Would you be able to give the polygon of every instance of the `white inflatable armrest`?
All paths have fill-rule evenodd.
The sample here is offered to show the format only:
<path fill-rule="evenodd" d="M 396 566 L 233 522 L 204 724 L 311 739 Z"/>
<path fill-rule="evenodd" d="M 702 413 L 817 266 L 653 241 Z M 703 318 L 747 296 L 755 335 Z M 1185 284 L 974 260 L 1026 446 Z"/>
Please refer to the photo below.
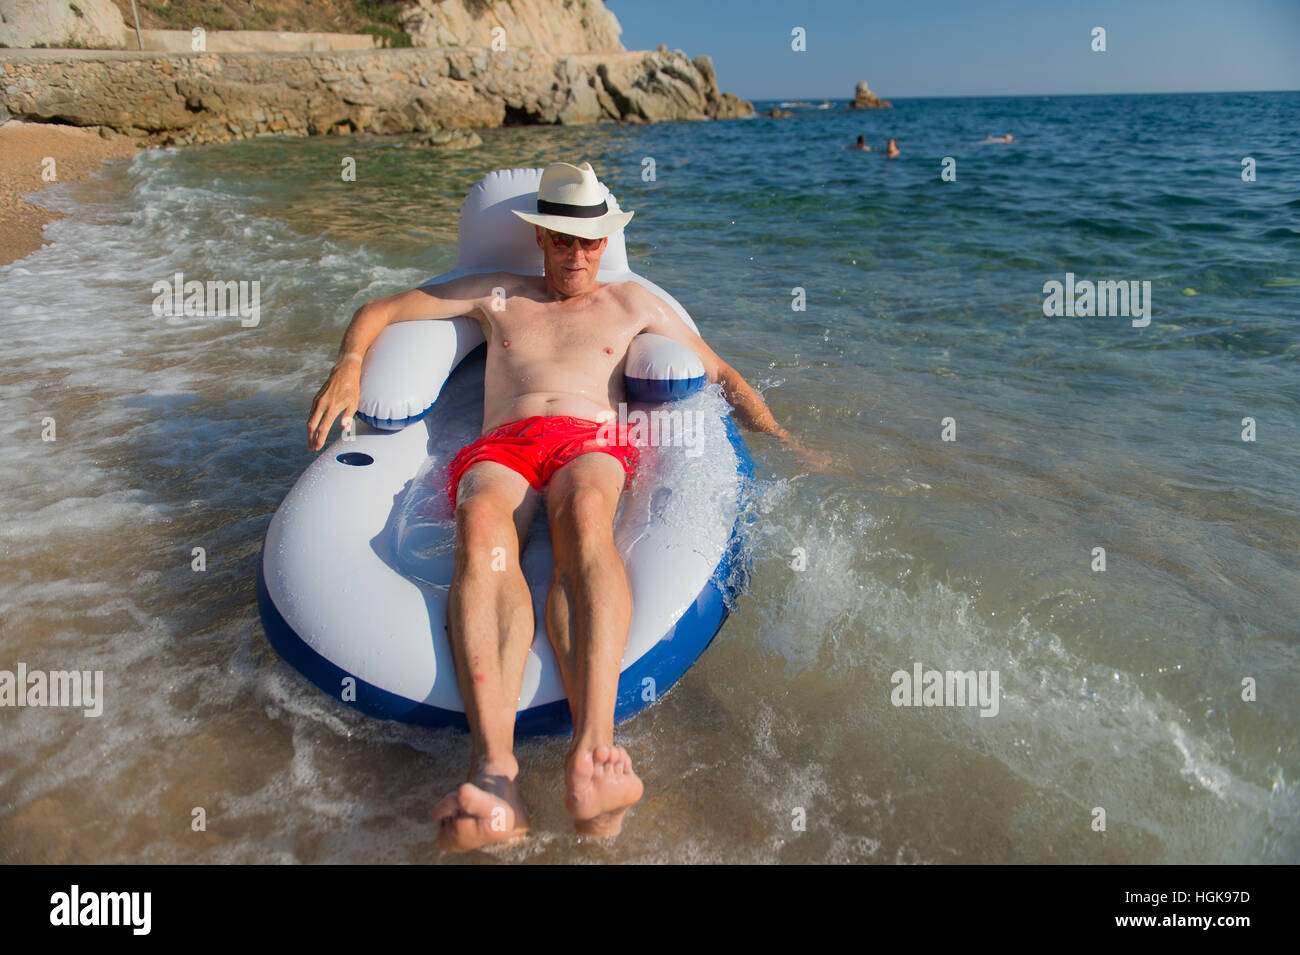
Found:
<path fill-rule="evenodd" d="M 678 341 L 653 333 L 642 333 L 634 338 L 628 349 L 625 374 L 628 378 L 665 381 L 670 380 L 693 379 L 705 376 L 705 369 L 702 362 L 692 350 Z"/>
<path fill-rule="evenodd" d="M 465 315 L 454 319 L 399 322 L 386 327 L 363 359 L 358 415 L 370 425 L 385 430 L 398 430 L 419 419 L 431 409 L 451 373 L 471 351 L 485 340 L 477 321 Z"/>

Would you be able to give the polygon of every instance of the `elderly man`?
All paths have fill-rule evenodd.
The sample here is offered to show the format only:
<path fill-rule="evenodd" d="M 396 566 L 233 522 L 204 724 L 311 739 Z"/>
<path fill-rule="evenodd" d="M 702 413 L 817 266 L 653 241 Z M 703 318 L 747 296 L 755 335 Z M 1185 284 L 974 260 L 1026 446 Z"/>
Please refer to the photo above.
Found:
<path fill-rule="evenodd" d="M 760 396 L 658 297 L 635 283 L 603 284 L 596 277 L 606 243 L 633 215 L 610 210 L 590 164 L 553 163 L 541 178 L 536 213 L 515 213 L 534 226 L 545 264 L 544 277 L 498 273 L 468 276 L 369 302 L 356 312 L 344 336 L 339 358 L 313 403 L 308 424 L 310 448 L 321 449 L 336 415 L 347 428 L 358 405 L 361 357 L 390 322 L 474 316 L 487 339 L 483 436 L 459 452 L 449 466 L 449 492 L 455 508 L 457 539 L 447 625 L 472 740 L 468 780 L 434 809 L 442 848 L 461 852 L 522 834 L 529 826 L 519 790 L 513 740 L 517 701 L 534 627 L 531 597 L 519 560 L 539 502 L 546 500 L 555 569 L 546 605 L 546 628 L 561 670 L 575 730 L 566 761 L 566 808 L 579 833 L 603 837 L 619 833 L 625 812 L 643 793 L 626 750 L 614 745 L 613 726 L 618 679 L 630 621 L 630 588 L 611 532 L 620 494 L 638 456 L 635 447 L 597 440 L 598 429 L 624 397 L 622 372 L 629 344 L 639 333 L 653 332 L 682 342 L 700 357 L 710 381 L 720 383 L 744 423 L 802 449 L 776 422 Z M 508 554 L 506 572 L 492 569 L 493 551 Z"/>

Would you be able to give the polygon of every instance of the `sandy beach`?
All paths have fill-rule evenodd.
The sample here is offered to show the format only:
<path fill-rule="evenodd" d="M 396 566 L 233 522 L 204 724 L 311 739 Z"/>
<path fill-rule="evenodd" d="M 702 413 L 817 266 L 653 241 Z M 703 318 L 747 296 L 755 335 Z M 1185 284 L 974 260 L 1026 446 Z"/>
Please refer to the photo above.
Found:
<path fill-rule="evenodd" d="M 13 120 L 0 126 L 0 265 L 10 264 L 46 244 L 42 234 L 44 225 L 59 217 L 22 199 L 48 184 L 42 177 L 46 157 L 53 158 L 56 181 L 79 181 L 91 177 L 105 160 L 131 157 L 138 147 L 134 140 L 117 134 L 111 139 L 102 138 L 96 130 L 63 125 L 34 123 Z"/>

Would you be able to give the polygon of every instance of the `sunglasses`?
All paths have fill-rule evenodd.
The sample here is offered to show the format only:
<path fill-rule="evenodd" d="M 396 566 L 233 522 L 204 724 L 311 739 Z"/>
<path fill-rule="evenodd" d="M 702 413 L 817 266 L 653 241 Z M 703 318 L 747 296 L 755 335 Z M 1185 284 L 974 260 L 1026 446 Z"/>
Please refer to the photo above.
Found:
<path fill-rule="evenodd" d="M 600 238 L 590 239 L 547 230 L 547 234 L 552 244 L 558 248 L 569 248 L 575 241 L 581 244 L 582 249 L 586 251 L 595 251 L 605 239 Z"/>

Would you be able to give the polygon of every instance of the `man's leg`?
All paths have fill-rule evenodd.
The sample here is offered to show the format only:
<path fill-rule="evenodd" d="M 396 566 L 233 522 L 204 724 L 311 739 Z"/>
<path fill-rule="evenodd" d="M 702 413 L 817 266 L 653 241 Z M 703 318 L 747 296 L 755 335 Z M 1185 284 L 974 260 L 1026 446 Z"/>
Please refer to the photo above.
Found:
<path fill-rule="evenodd" d="M 547 502 L 554 557 L 554 571 L 546 607 L 547 631 L 561 669 L 574 725 L 574 736 L 566 762 L 566 807 L 580 833 L 600 836 L 617 835 L 627 808 L 641 798 L 643 788 L 624 749 L 613 746 L 613 723 L 620 665 L 628 634 L 631 600 L 624 566 L 613 542 L 613 520 L 625 479 L 623 465 L 606 453 L 587 453 L 558 470 L 547 486 Z"/>
<path fill-rule="evenodd" d="M 518 769 L 513 753 L 514 725 L 520 686 L 535 626 L 531 596 L 520 565 L 520 555 L 540 498 L 524 477 L 495 462 L 481 462 L 466 471 L 457 490 L 455 570 L 449 596 L 447 625 L 461 694 L 471 734 L 471 755 L 467 782 L 445 798 L 433 812 L 440 828 L 438 842 L 447 851 L 465 851 L 520 834 L 529 827 L 516 780 Z"/>

